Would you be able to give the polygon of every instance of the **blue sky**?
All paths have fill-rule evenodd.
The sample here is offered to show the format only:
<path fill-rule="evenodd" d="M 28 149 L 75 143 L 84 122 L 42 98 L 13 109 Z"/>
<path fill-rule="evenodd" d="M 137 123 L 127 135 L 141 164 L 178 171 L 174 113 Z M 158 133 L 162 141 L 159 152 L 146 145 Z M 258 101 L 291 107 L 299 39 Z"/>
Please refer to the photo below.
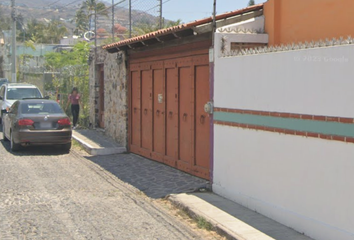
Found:
<path fill-rule="evenodd" d="M 173 20 L 181 19 L 185 23 L 211 16 L 213 8 L 213 0 L 170 0 L 163 5 L 163 15 L 166 19 Z M 217 0 L 217 13 L 219 14 L 243 8 L 247 6 L 249 0 Z M 267 0 L 255 0 L 256 3 L 261 3 Z"/>

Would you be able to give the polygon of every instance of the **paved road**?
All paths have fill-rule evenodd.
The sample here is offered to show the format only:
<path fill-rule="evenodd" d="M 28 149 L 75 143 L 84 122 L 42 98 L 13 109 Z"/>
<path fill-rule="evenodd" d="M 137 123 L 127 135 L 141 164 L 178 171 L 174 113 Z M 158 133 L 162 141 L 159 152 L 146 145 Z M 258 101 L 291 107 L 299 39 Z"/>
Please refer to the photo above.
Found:
<path fill-rule="evenodd" d="M 98 156 L 85 157 L 86 158 L 102 167 L 123 181 L 132 185 L 143 192 L 148 196 L 152 198 L 163 198 L 170 194 L 182 193 L 198 191 L 201 188 L 207 188 L 207 181 L 190 175 L 168 166 L 133 154 L 116 154 L 118 155 Z"/>
<path fill-rule="evenodd" d="M 89 160 L 82 157 L 79 152 L 73 151 L 69 154 L 63 154 L 54 148 L 35 148 L 16 154 L 10 152 L 8 143 L 1 141 L 0 146 L 0 240 L 16 239 L 135 239 L 206 239 L 185 223 L 179 221 L 160 205 L 141 194 L 133 187 L 123 182 L 107 171 Z"/>

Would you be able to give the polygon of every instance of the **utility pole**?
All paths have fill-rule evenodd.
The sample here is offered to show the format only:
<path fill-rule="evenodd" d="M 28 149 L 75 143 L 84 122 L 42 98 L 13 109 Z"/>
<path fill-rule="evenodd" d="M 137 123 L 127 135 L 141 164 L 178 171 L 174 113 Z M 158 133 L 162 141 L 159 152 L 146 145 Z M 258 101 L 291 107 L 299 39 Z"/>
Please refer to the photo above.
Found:
<path fill-rule="evenodd" d="M 162 11 L 162 7 L 163 3 L 162 0 L 159 0 L 160 4 L 159 19 L 160 17 L 159 22 L 159 28 L 162 29 L 163 28 L 163 24 Z"/>
<path fill-rule="evenodd" d="M 129 38 L 133 37 L 132 36 L 132 2 L 133 1 L 129 0 Z"/>
<path fill-rule="evenodd" d="M 13 23 L 12 28 L 12 60 L 11 73 L 12 71 L 11 81 L 16 83 L 17 82 L 16 75 L 16 19 L 15 4 L 15 0 L 11 0 L 12 14 L 11 13 Z"/>
<path fill-rule="evenodd" d="M 95 6 L 94 13 L 94 34 L 95 38 L 94 42 L 95 48 L 95 59 L 96 61 L 97 49 L 97 3 L 95 0 L 95 3 L 94 8 Z"/>
<path fill-rule="evenodd" d="M 213 109 L 214 101 L 214 89 L 215 75 L 214 71 L 215 67 L 215 34 L 217 26 L 216 19 L 216 1 L 218 0 L 214 0 L 213 3 L 213 12 L 212 33 L 212 45 L 209 50 L 209 87 L 210 85 L 209 94 L 209 102 L 208 102 L 212 107 Z M 210 143 L 212 147 L 214 134 L 213 128 L 214 129 L 213 121 L 214 117 L 212 113 L 210 116 L 211 118 L 210 125 L 211 133 Z M 209 164 L 210 162 L 210 166 L 212 170 L 213 168 L 214 163 L 211 157 Z M 211 170 L 210 177 L 210 182 L 213 183 L 213 175 Z M 210 155 L 212 156 L 214 153 L 212 148 L 210 148 Z"/>
<path fill-rule="evenodd" d="M 115 11 L 114 8 L 115 7 L 114 4 L 114 0 L 112 0 L 112 42 L 116 41 L 115 40 L 114 33 L 115 28 L 114 30 L 115 27 L 114 24 Z"/>
<path fill-rule="evenodd" d="M 212 47 L 214 47 L 215 41 L 215 34 L 217 26 L 216 21 L 216 0 L 214 0 L 213 5 L 213 15 L 212 30 Z"/>

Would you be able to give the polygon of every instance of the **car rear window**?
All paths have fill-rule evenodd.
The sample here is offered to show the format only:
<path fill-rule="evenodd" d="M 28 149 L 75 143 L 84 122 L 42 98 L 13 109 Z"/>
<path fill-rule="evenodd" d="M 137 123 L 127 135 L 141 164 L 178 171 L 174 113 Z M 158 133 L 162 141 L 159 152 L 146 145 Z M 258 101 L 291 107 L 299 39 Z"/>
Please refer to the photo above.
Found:
<path fill-rule="evenodd" d="M 37 88 L 8 88 L 7 91 L 6 98 L 9 100 L 17 100 L 27 98 L 42 98 L 41 94 Z"/>
<path fill-rule="evenodd" d="M 60 106 L 56 103 L 51 102 L 49 103 L 22 103 L 20 107 L 22 115 L 23 114 L 60 114 L 64 113 Z"/>

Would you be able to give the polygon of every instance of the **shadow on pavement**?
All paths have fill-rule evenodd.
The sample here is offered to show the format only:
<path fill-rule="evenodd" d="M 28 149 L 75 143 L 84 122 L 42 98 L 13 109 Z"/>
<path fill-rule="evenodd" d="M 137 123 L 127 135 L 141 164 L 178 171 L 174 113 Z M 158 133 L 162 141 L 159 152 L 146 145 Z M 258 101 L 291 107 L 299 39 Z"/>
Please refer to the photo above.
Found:
<path fill-rule="evenodd" d="M 110 172 L 124 182 L 128 183 L 145 193 L 148 197 L 155 198 L 162 198 L 170 194 L 184 193 L 197 191 L 201 188 L 206 188 L 208 184 L 207 180 L 202 179 L 195 177 L 163 164 L 132 154 L 115 154 L 117 155 L 103 156 L 97 156 L 85 157 Z"/>
<path fill-rule="evenodd" d="M 6 150 L 14 155 L 18 156 L 35 155 L 41 156 L 46 155 L 50 156 L 57 155 L 63 155 L 68 153 L 66 152 L 65 152 L 57 146 L 36 146 L 22 147 L 21 150 L 20 150 L 16 152 L 12 152 L 10 149 L 10 143 L 9 141 L 5 141 L 3 140 L 2 131 L 2 126 L 0 123 L 0 135 L 1 143 Z"/>
<path fill-rule="evenodd" d="M 12 152 L 10 149 L 10 142 L 6 141 L 4 141 L 1 137 L 1 143 L 6 150 L 12 154 L 16 156 L 29 156 L 27 155 L 36 156 L 34 155 L 42 156 L 49 155 L 47 156 L 60 155 L 64 155 L 69 153 L 63 151 L 63 150 L 58 147 L 54 146 L 34 146 L 24 147 L 20 150 L 16 152 Z"/>
<path fill-rule="evenodd" d="M 193 193 L 193 195 L 197 197 L 219 209 L 225 212 L 258 230 L 275 239 L 280 240 L 313 240 L 313 239 L 304 235 L 269 218 L 245 207 L 232 201 L 218 196 L 214 194 L 202 193 Z"/>

